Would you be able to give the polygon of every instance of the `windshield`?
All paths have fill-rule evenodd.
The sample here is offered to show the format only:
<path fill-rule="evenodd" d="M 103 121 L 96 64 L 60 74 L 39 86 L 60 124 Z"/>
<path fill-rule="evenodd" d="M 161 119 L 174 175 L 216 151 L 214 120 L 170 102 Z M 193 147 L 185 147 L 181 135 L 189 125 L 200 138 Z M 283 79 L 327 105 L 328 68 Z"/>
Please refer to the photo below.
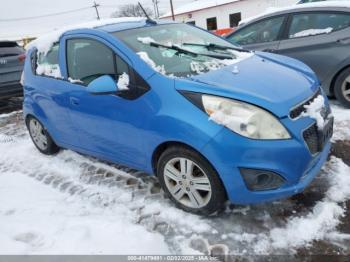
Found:
<path fill-rule="evenodd" d="M 171 76 L 186 77 L 207 72 L 210 70 L 216 70 L 228 65 L 236 63 L 251 55 L 251 53 L 231 44 L 225 40 L 205 31 L 186 24 L 167 24 L 121 31 L 112 34 L 122 41 L 138 54 L 141 58 L 158 72 Z"/>

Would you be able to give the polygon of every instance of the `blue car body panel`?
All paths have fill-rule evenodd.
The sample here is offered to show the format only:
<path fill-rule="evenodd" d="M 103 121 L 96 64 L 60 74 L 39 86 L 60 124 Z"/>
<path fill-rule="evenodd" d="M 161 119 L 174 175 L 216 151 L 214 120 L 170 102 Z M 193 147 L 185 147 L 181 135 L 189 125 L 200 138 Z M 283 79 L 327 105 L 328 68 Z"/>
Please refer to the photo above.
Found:
<path fill-rule="evenodd" d="M 152 158 L 155 151 L 162 144 L 172 142 L 183 143 L 200 152 L 216 169 L 226 189 L 230 201 L 241 204 L 256 203 L 286 197 L 299 192 L 308 185 L 319 171 L 327 156 L 330 146 L 329 141 L 322 151 L 315 156 L 311 155 L 302 136 L 302 131 L 315 122 L 307 117 L 292 121 L 288 116 L 290 109 L 297 104 L 312 96 L 319 87 L 319 81 L 311 70 L 301 62 L 281 56 L 262 53 L 258 53 L 236 65 L 228 66 L 223 69 L 186 79 L 170 78 L 159 74 L 150 67 L 136 54 L 122 42 L 108 32 L 140 27 L 151 26 L 144 22 L 132 22 L 106 26 L 96 29 L 82 29 L 70 31 L 62 35 L 59 48 L 60 66 L 63 79 L 54 79 L 33 74 L 30 59 L 25 62 L 25 95 L 23 107 L 25 116 L 32 115 L 39 119 L 59 146 L 71 149 L 106 160 L 126 165 L 153 174 Z M 68 38 L 86 37 L 97 40 L 105 44 L 126 61 L 147 83 L 152 88 L 136 100 L 128 100 L 116 95 L 105 95 L 95 96 L 87 92 L 84 86 L 69 82 L 66 64 L 66 50 L 65 43 Z M 208 120 L 208 115 L 194 105 L 179 92 L 184 90 L 221 96 L 244 101 L 266 109 L 276 116 L 288 130 L 292 138 L 287 140 L 261 141 L 243 137 L 218 124 Z M 281 188 L 262 192 L 251 192 L 246 186 L 239 172 L 239 167 L 271 170 L 283 176 L 287 181 Z M 27 54 L 28 58 L 36 50 L 30 49 Z M 238 67 L 239 73 L 233 73 L 234 66 Z"/>

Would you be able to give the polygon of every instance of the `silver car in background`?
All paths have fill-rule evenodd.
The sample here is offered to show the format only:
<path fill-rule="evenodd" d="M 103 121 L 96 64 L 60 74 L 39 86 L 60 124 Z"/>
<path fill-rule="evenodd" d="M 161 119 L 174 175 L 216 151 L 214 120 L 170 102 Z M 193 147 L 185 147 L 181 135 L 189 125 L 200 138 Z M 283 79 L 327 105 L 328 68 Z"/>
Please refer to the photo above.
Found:
<path fill-rule="evenodd" d="M 17 96 L 21 96 L 23 93 L 23 89 L 20 83 L 21 74 L 22 74 L 25 57 L 24 49 L 19 46 L 16 42 L 12 41 L 0 41 L 0 99 L 5 99 Z"/>
<path fill-rule="evenodd" d="M 310 66 L 317 74 L 327 95 L 334 96 L 345 106 L 350 108 L 350 1 L 335 2 L 329 1 L 324 2 L 301 4 L 270 12 L 242 23 L 236 31 L 226 37 L 231 42 L 242 46 L 247 49 L 257 50 L 275 53 L 285 55 L 300 60 Z"/>

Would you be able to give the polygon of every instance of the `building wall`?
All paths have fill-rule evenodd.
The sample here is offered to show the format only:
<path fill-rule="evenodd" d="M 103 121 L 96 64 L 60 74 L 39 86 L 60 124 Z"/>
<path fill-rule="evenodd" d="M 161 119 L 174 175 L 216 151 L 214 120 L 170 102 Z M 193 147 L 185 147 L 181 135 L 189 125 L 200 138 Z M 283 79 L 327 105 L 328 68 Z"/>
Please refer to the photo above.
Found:
<path fill-rule="evenodd" d="M 244 19 L 261 14 L 269 7 L 282 7 L 292 5 L 296 3 L 296 0 L 243 0 L 241 1 L 235 2 L 228 4 L 207 9 L 196 11 L 189 13 L 181 15 L 176 15 L 175 20 L 179 22 L 186 22 L 195 21 L 196 25 L 205 29 L 207 29 L 207 18 L 216 17 L 217 19 L 217 25 L 218 29 L 226 28 L 230 28 L 229 14 L 241 12 L 242 19 Z"/>

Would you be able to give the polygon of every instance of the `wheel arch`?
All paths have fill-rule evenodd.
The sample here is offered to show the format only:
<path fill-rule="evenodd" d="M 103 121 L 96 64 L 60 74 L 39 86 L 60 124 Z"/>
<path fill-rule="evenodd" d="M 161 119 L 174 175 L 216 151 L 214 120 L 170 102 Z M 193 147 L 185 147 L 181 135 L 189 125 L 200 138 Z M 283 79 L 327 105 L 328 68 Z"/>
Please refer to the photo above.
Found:
<path fill-rule="evenodd" d="M 350 63 L 348 64 L 347 65 L 343 67 L 339 70 L 337 72 L 333 77 L 330 84 L 330 88 L 329 91 L 330 95 L 334 96 L 334 90 L 336 81 L 339 75 L 344 71 L 350 68 Z"/>
<path fill-rule="evenodd" d="M 193 150 L 199 153 L 198 150 L 197 150 L 191 146 L 188 145 L 188 144 L 177 141 L 167 141 L 158 145 L 153 152 L 151 160 L 152 168 L 152 170 L 156 176 L 157 174 L 157 167 L 158 161 L 163 152 L 167 149 L 171 147 L 179 146 L 181 147 L 185 147 L 191 150 Z"/>
<path fill-rule="evenodd" d="M 218 178 L 221 182 L 225 190 L 226 196 L 227 194 L 227 190 L 219 173 L 215 167 L 207 157 L 203 155 L 200 151 L 193 147 L 185 143 L 177 141 L 167 141 L 158 145 L 154 151 L 152 155 L 152 170 L 157 177 L 157 167 L 158 161 L 163 152 L 168 148 L 177 146 L 184 147 L 190 150 L 194 151 L 201 156 L 208 162 L 218 175 Z"/>
<path fill-rule="evenodd" d="M 25 124 L 28 125 L 28 122 L 30 118 L 35 118 L 35 116 L 33 114 L 29 113 L 27 113 L 24 117 Z"/>

